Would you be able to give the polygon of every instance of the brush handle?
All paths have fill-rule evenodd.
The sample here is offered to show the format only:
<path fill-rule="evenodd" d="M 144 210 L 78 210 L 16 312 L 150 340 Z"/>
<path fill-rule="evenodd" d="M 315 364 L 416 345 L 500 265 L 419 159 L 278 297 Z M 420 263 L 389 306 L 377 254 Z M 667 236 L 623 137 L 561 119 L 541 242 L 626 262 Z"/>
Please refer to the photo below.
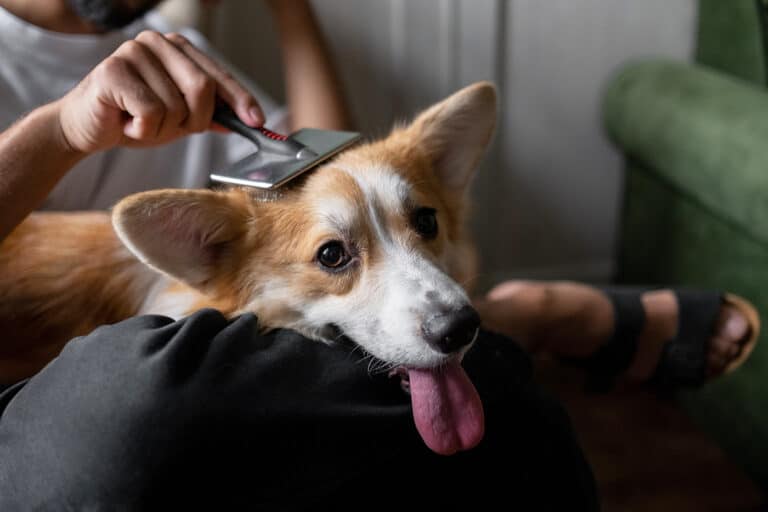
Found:
<path fill-rule="evenodd" d="M 213 120 L 219 124 L 249 139 L 256 145 L 259 150 L 278 155 L 293 156 L 297 159 L 304 159 L 316 156 L 314 152 L 305 146 L 295 141 L 284 135 L 272 131 L 262 127 L 258 128 L 251 127 L 242 122 L 230 107 L 222 103 L 218 103 L 215 108 L 213 116 Z"/>

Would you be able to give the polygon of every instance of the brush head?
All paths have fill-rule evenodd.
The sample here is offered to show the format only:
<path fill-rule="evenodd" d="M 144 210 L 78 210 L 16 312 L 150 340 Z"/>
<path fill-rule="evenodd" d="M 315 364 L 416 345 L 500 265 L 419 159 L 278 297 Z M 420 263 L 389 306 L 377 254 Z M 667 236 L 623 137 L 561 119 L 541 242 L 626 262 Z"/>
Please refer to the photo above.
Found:
<path fill-rule="evenodd" d="M 287 137 L 287 142 L 303 146 L 310 151 L 303 150 L 298 152 L 274 151 L 268 145 L 262 145 L 259 150 L 235 163 L 230 167 L 210 174 L 211 179 L 218 182 L 268 189 L 277 188 L 305 172 L 317 166 L 352 145 L 360 139 L 360 134 L 356 132 L 334 131 L 306 128 L 298 131 Z"/>

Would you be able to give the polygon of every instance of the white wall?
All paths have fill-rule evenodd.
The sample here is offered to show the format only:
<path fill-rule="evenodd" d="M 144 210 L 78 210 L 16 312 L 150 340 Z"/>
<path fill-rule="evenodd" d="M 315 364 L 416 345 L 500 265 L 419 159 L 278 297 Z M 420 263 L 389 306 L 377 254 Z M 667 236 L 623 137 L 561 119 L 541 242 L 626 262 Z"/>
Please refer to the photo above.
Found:
<path fill-rule="evenodd" d="M 662 55 L 686 59 L 693 53 L 695 0 L 312 0 L 330 41 L 360 130 L 372 135 L 385 133 L 393 121 L 408 116 L 472 80 L 489 79 L 497 82 L 501 93 L 501 121 L 493 149 L 485 161 L 474 188 L 476 233 L 483 257 L 483 285 L 508 277 L 565 278 L 597 282 L 610 278 L 621 202 L 622 161 L 602 133 L 599 104 L 605 82 L 622 62 L 638 56 Z M 268 13 L 260 0 L 227 0 L 213 13 L 203 14 L 204 26 L 217 47 L 276 96 L 280 96 L 279 58 Z"/>
<path fill-rule="evenodd" d="M 504 141 L 498 157 L 510 206 L 505 207 L 500 233 L 510 233 L 522 251 L 516 252 L 510 244 L 504 251 L 515 254 L 509 270 L 586 279 L 604 279 L 611 274 L 621 203 L 622 159 L 603 135 L 600 114 L 600 101 L 603 88 L 611 75 L 625 60 L 642 56 L 663 55 L 686 59 L 693 53 L 695 6 L 692 0 L 522 0 L 510 2 L 506 17 L 507 34 L 504 47 L 506 64 L 503 86 L 507 100 L 502 134 Z M 495 258 L 493 268 L 506 271 L 503 261 Z"/>

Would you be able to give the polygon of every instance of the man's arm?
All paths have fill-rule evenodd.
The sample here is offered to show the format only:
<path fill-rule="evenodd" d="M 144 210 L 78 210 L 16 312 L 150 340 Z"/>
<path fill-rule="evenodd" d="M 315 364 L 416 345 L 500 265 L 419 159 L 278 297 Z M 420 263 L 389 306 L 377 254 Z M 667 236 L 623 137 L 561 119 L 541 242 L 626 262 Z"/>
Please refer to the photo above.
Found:
<path fill-rule="evenodd" d="M 219 98 L 231 106 L 241 120 L 254 127 L 263 124 L 263 113 L 253 96 L 220 66 L 178 34 L 164 35 L 146 30 L 132 40 L 126 42 L 97 66 L 73 89 L 62 98 L 33 111 L 0 135 L 0 242 L 30 213 L 40 205 L 58 182 L 79 160 L 93 153 L 119 146 L 153 146 L 167 143 L 186 135 L 211 129 L 214 105 Z"/>
<path fill-rule="evenodd" d="M 307 0 L 269 0 L 268 2 L 279 30 L 284 67 L 287 101 L 291 115 L 291 129 L 307 127 L 327 129 L 349 129 L 350 122 L 341 87 L 329 51 L 311 7 Z"/>
<path fill-rule="evenodd" d="M 59 105 L 55 103 L 40 108 L 21 119 L 0 135 L 0 242 L 26 217 L 31 210 L 39 207 L 58 181 L 85 155 L 70 147 L 61 131 L 58 119 Z"/>

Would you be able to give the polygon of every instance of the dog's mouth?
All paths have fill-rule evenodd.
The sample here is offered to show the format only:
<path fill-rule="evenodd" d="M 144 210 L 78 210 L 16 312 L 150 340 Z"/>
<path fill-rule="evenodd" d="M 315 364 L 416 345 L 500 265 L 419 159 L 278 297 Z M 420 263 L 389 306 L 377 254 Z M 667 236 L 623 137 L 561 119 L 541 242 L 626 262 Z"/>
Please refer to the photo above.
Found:
<path fill-rule="evenodd" d="M 390 371 L 389 375 L 400 379 L 401 386 L 410 395 L 415 426 L 427 446 L 435 452 L 442 455 L 449 455 L 475 447 L 481 440 L 484 434 L 484 415 L 482 403 L 477 391 L 461 365 L 460 358 L 451 358 L 445 364 L 432 368 L 409 368 L 401 366 Z M 357 344 L 345 335 L 338 327 L 334 326 L 337 330 L 336 341 Z"/>

